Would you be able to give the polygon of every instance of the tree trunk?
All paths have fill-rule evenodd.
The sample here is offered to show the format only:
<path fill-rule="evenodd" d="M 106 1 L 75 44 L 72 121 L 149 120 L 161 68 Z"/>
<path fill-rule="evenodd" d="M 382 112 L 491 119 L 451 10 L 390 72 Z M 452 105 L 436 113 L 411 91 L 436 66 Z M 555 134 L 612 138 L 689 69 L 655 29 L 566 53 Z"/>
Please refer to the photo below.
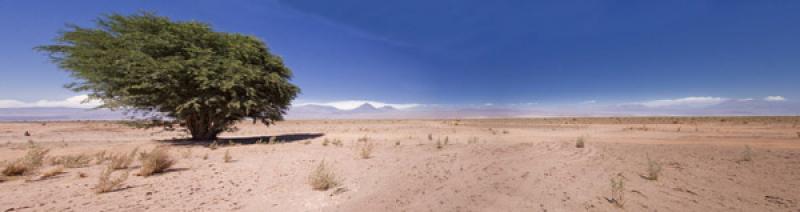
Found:
<path fill-rule="evenodd" d="M 223 131 L 216 128 L 208 118 L 196 118 L 199 116 L 195 116 L 192 118 L 188 119 L 186 123 L 186 127 L 189 131 L 191 135 L 191 140 L 198 141 L 209 141 L 217 139 L 217 135 Z"/>

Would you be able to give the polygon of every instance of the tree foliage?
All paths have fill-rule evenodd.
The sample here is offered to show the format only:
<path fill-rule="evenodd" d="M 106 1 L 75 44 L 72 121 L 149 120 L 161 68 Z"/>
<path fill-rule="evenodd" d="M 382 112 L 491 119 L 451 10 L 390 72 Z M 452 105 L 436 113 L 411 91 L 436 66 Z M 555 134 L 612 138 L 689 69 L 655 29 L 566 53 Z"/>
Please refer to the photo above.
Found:
<path fill-rule="evenodd" d="M 216 32 L 207 24 L 191 21 L 187 22 L 175 21 L 148 12 L 128 16 L 116 14 L 104 16 L 97 20 L 95 29 L 71 25 L 57 37 L 56 44 L 37 47 L 39 51 L 48 52 L 53 62 L 71 74 L 76 81 L 64 86 L 77 92 L 89 92 L 89 98 L 102 100 L 105 108 L 124 110 L 138 114 L 139 119 L 149 120 L 149 126 L 161 126 L 171 129 L 177 125 L 189 131 L 195 140 L 214 139 L 219 133 L 229 130 L 234 130 L 233 126 L 237 121 L 248 118 L 269 125 L 281 119 L 299 91 L 298 87 L 290 83 L 291 73 L 278 56 L 271 54 L 265 43 L 255 37 L 234 33 Z"/>

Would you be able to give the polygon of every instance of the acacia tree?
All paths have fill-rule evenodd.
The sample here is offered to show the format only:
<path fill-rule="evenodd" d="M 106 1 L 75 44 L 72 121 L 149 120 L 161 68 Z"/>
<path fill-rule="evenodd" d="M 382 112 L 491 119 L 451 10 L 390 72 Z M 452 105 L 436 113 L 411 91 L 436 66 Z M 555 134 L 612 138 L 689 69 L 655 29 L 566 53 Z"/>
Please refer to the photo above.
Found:
<path fill-rule="evenodd" d="M 148 12 L 128 16 L 116 14 L 104 16 L 96 20 L 96 27 L 90 28 L 71 25 L 57 37 L 56 44 L 41 46 L 35 49 L 48 53 L 53 62 L 77 80 L 64 86 L 77 92 L 88 92 L 90 99 L 102 100 L 101 108 L 121 110 L 138 114 L 136 119 L 147 121 L 147 127 L 159 126 L 168 129 L 179 127 L 188 131 L 194 140 L 211 140 L 224 131 L 236 130 L 233 126 L 237 121 L 249 118 L 267 126 L 281 119 L 300 89 L 289 82 L 292 74 L 279 57 L 270 53 L 264 42 L 253 36 L 214 31 L 208 24 L 191 21 L 187 22 L 175 21 Z"/>

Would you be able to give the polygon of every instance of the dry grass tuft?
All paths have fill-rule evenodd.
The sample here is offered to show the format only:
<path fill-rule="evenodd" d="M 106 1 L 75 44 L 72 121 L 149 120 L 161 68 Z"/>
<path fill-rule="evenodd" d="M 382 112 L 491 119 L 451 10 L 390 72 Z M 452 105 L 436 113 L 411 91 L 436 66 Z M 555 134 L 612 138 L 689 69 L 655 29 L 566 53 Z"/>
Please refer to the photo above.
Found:
<path fill-rule="evenodd" d="M 94 154 L 95 162 L 95 164 L 101 164 L 106 161 L 110 159 L 110 155 L 108 155 L 106 150 L 104 150 L 99 152 L 98 152 Z"/>
<path fill-rule="evenodd" d="M 41 173 L 41 179 L 44 179 L 59 175 L 66 172 L 62 171 L 64 170 L 64 167 L 62 166 L 58 166 L 51 168 Z"/>
<path fill-rule="evenodd" d="M 616 206 L 620 208 L 624 207 L 625 200 L 624 197 L 624 179 L 625 178 L 620 175 L 615 176 L 617 177 L 613 177 L 610 181 L 611 189 L 611 199 L 608 201 L 612 203 Z"/>
<path fill-rule="evenodd" d="M 328 146 L 330 144 L 330 140 L 326 138 L 325 138 L 322 143 L 323 146 Z"/>
<path fill-rule="evenodd" d="M 578 137 L 576 141 L 576 148 L 584 148 L 585 146 L 585 139 L 582 135 L 581 137 Z"/>
<path fill-rule="evenodd" d="M 229 163 L 232 162 L 232 156 L 230 154 L 229 150 L 226 150 L 224 155 L 223 159 L 225 163 Z"/>
<path fill-rule="evenodd" d="M 120 188 L 123 182 L 127 179 L 129 175 L 129 171 L 125 171 L 120 175 L 116 178 L 112 178 L 112 175 L 115 170 L 116 169 L 109 164 L 99 176 L 98 184 L 94 187 L 94 191 L 99 194 L 114 191 Z M 85 176 L 80 177 L 86 177 Z"/>
<path fill-rule="evenodd" d="M 312 171 L 309 177 L 309 182 L 314 190 L 327 190 L 331 188 L 335 187 L 339 185 L 339 180 L 331 168 L 327 166 L 324 160 Z"/>
<path fill-rule="evenodd" d="M 77 154 L 75 155 L 70 155 L 58 156 L 50 158 L 50 164 L 53 165 L 60 165 L 66 168 L 80 168 L 89 166 L 89 165 L 92 160 L 91 156 L 90 156 L 86 154 Z"/>
<path fill-rule="evenodd" d="M 141 169 L 137 175 L 142 176 L 150 176 L 158 173 L 162 173 L 175 164 L 175 160 L 170 157 L 168 147 L 162 146 L 154 148 L 150 153 L 144 152 L 140 155 Z"/>
<path fill-rule="evenodd" d="M 374 145 L 372 142 L 366 141 L 365 141 L 360 148 L 360 151 L 359 151 L 361 159 L 367 159 L 371 158 L 371 155 L 374 149 Z"/>
<path fill-rule="evenodd" d="M 49 150 L 42 148 L 32 148 L 28 150 L 25 156 L 14 161 L 6 165 L 2 172 L 6 176 L 18 176 L 30 173 L 42 165 L 45 157 Z"/>
<path fill-rule="evenodd" d="M 647 175 L 642 177 L 648 180 L 658 180 L 659 177 L 662 170 L 662 166 L 657 162 L 658 161 L 652 160 L 649 156 L 647 157 L 648 165 Z"/>
<path fill-rule="evenodd" d="M 210 148 L 212 150 L 216 150 L 218 147 L 218 143 L 215 139 L 211 144 L 209 144 L 208 148 Z"/>
<path fill-rule="evenodd" d="M 439 140 L 437 138 L 436 147 L 439 151 L 440 150 L 444 148 L 445 144 Z"/>
<path fill-rule="evenodd" d="M 208 158 L 208 153 L 205 153 L 203 157 L 202 158 L 203 160 L 207 160 Z"/>
<path fill-rule="evenodd" d="M 126 154 L 121 154 L 123 153 L 110 155 L 110 167 L 111 167 L 116 170 L 119 169 L 126 169 L 130 167 L 132 163 L 136 156 L 137 151 L 138 153 L 138 148 L 134 148 L 130 153 Z"/>
<path fill-rule="evenodd" d="M 342 147 L 343 146 L 343 142 L 339 139 L 334 139 L 332 142 L 333 145 L 338 147 Z"/>

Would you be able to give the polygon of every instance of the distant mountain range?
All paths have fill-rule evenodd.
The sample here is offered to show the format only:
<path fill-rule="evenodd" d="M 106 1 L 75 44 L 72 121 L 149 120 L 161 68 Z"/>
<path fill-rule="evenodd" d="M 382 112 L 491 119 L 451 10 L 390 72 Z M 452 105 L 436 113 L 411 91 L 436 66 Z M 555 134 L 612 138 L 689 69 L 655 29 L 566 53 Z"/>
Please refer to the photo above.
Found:
<path fill-rule="evenodd" d="M 705 107 L 679 107 L 653 108 L 638 104 L 606 105 L 572 105 L 550 106 L 495 106 L 491 105 L 471 106 L 456 106 L 424 105 L 403 109 L 398 109 L 390 106 L 378 107 L 368 103 L 362 104 L 356 108 L 347 110 L 325 105 L 308 104 L 292 107 L 286 115 L 286 119 L 388 119 L 419 118 L 502 118 L 525 117 L 564 116 L 737 116 L 760 115 L 800 115 L 800 105 L 794 102 L 736 101 L 732 100 Z M 57 107 L 37 107 L 35 108 L 0 108 L 0 121 L 31 121 L 54 120 L 122 120 L 128 118 L 122 112 L 105 109 L 92 109 Z"/>

